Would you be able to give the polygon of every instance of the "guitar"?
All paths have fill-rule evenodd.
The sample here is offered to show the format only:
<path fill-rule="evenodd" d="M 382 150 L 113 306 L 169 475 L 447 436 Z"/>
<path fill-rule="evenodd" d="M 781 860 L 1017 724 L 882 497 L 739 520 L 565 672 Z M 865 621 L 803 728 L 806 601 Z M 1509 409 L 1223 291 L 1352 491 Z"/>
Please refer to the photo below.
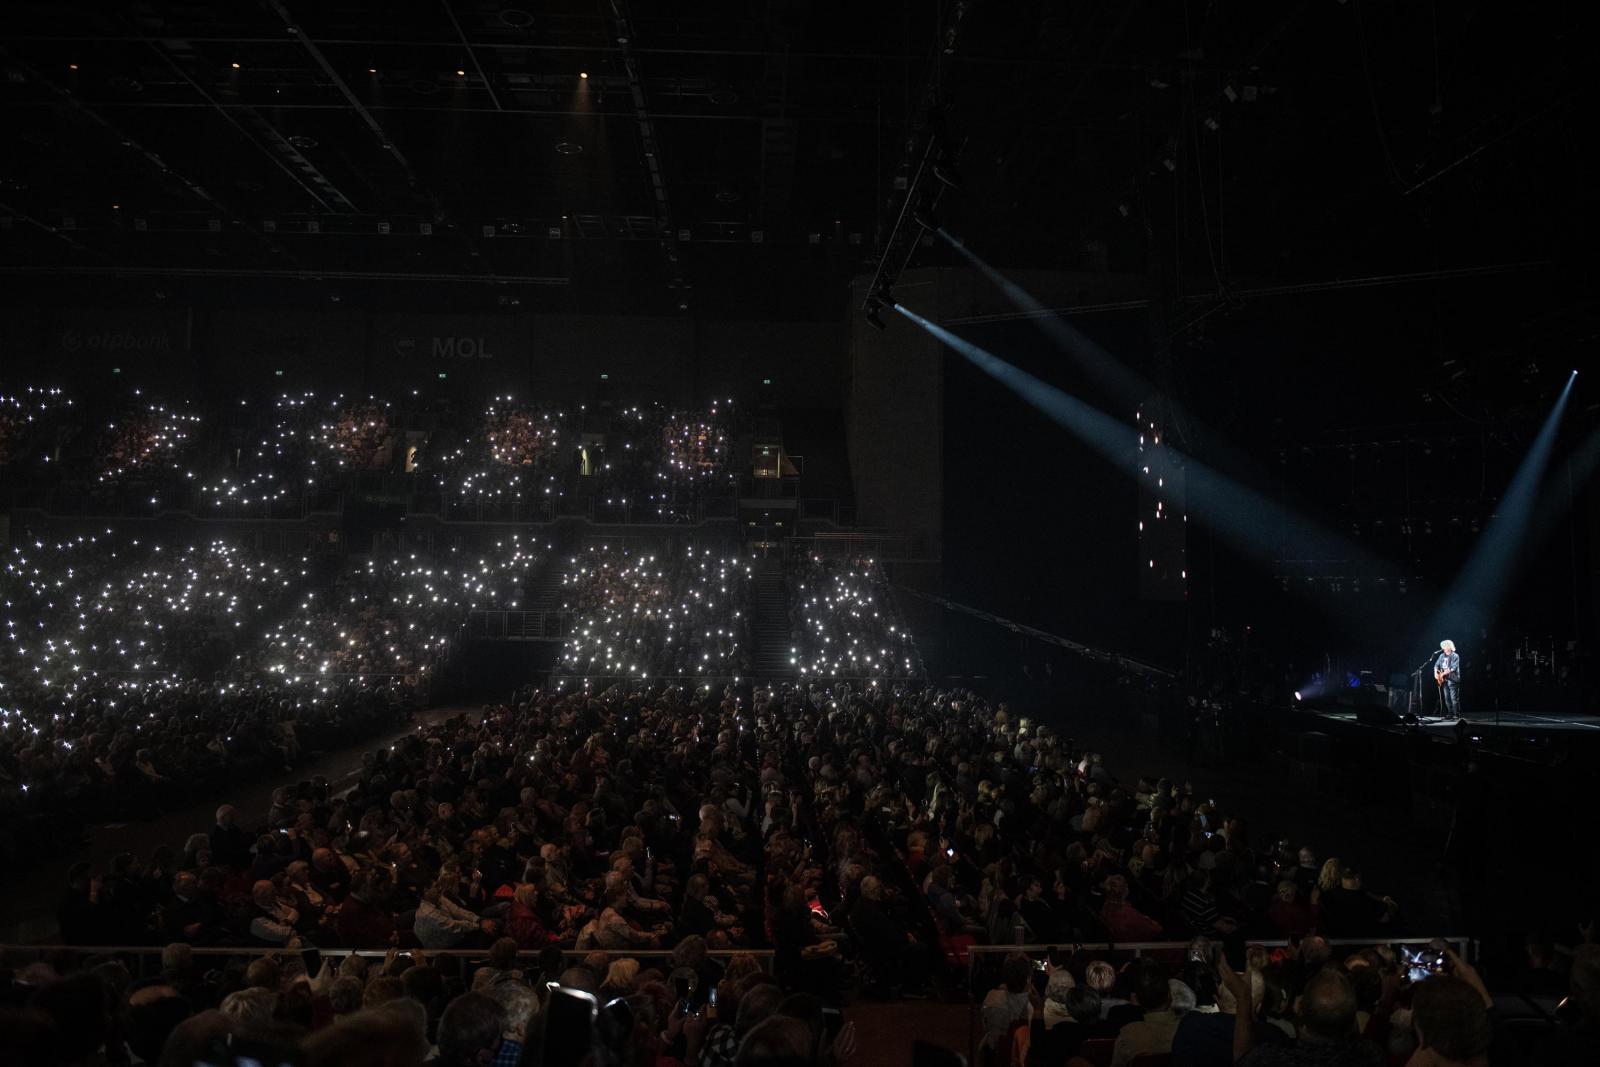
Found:
<path fill-rule="evenodd" d="M 1449 669 L 1441 669 L 1436 667 L 1433 672 L 1435 677 L 1436 685 L 1442 687 L 1443 681 L 1453 672 Z"/>

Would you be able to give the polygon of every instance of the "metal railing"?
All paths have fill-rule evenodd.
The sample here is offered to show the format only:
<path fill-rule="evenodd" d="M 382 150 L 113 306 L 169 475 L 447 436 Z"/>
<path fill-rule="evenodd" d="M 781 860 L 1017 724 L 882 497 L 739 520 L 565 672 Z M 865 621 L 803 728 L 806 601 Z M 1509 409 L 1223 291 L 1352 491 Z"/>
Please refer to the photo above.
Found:
<path fill-rule="evenodd" d="M 480 609 L 469 613 L 465 634 L 470 638 L 490 640 L 557 640 L 564 636 L 572 612 L 560 610 Z"/>
<path fill-rule="evenodd" d="M 122 960 L 136 979 L 150 977 L 159 973 L 164 946 L 95 945 L 7 945 L 8 962 L 17 967 L 36 958 L 80 957 L 102 963 L 108 956 Z M 240 961 L 264 957 L 293 957 L 296 953 L 314 950 L 324 959 L 341 959 L 352 956 L 383 960 L 388 956 L 389 949 L 360 949 L 304 945 L 297 949 L 286 949 L 281 946 L 191 946 L 190 951 L 193 957 Z M 562 947 L 562 967 L 580 963 L 585 957 L 600 954 L 611 960 L 627 958 L 645 961 L 670 959 L 675 951 L 671 949 L 578 950 Z M 484 960 L 489 950 L 483 947 L 467 949 L 400 949 L 400 956 L 421 952 L 428 959 Z M 769 949 L 708 949 L 706 956 L 725 961 L 736 956 L 754 957 L 764 971 L 771 972 L 775 953 Z M 542 952 L 535 950 L 519 950 L 515 957 L 520 961 L 536 962 Z"/>
<path fill-rule="evenodd" d="M 1068 948 L 1075 954 L 1079 950 L 1104 954 L 1108 962 L 1123 963 L 1136 959 L 1151 958 L 1177 965 L 1183 963 L 1190 941 L 1164 941 L 1160 942 L 1124 942 L 1076 943 L 1069 945 L 1017 944 L 973 945 L 967 948 L 966 991 L 968 995 L 968 1063 L 977 1063 L 982 1032 L 981 1012 L 983 988 L 987 987 L 991 973 L 996 980 L 999 976 L 999 960 L 1014 952 L 1022 952 L 1036 959 L 1044 957 L 1050 952 Z M 1441 940 L 1455 947 L 1458 954 L 1469 962 L 1477 957 L 1477 941 L 1471 937 L 1456 935 L 1432 938 L 1406 938 L 1384 937 L 1324 939 L 1330 947 L 1365 948 L 1381 945 L 1427 945 L 1436 940 Z M 1247 939 L 1245 944 L 1269 949 L 1289 947 L 1291 943 L 1283 939 Z M 995 957 L 997 962 L 979 965 L 983 957 Z"/>

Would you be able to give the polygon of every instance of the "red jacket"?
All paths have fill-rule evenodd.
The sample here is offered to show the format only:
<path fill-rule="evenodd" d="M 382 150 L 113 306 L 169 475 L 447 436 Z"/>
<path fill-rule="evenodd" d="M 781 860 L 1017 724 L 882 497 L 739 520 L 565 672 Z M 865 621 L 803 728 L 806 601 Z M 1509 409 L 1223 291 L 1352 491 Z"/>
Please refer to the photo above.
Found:
<path fill-rule="evenodd" d="M 336 927 L 341 946 L 366 949 L 388 948 L 396 931 L 393 916 L 387 909 L 375 904 L 361 901 L 354 896 L 348 896 L 340 907 Z"/>
<path fill-rule="evenodd" d="M 521 949 L 538 949 L 561 940 L 558 934 L 553 933 L 544 928 L 536 912 L 520 903 L 513 901 L 506 920 L 505 935 L 515 939 Z"/>
<path fill-rule="evenodd" d="M 1133 905 L 1125 902 L 1118 904 L 1107 902 L 1102 907 L 1101 920 L 1110 941 L 1123 942 L 1153 941 L 1161 938 L 1162 930 L 1160 923 L 1138 911 Z"/>

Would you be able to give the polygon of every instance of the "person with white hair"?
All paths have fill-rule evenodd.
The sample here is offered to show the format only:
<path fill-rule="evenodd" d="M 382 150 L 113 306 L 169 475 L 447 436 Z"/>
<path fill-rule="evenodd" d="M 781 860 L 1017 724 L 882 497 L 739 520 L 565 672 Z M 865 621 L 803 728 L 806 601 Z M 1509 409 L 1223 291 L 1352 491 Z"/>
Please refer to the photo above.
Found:
<path fill-rule="evenodd" d="M 1446 639 L 1440 642 L 1440 652 L 1434 663 L 1434 677 L 1439 688 L 1442 717 L 1446 720 L 1456 720 L 1460 718 L 1460 660 L 1454 641 Z"/>

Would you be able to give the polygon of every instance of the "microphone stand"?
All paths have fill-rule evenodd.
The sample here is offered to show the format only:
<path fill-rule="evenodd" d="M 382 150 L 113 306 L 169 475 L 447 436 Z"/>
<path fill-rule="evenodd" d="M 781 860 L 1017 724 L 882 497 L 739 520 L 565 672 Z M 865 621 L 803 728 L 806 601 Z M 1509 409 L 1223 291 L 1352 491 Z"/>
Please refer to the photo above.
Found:
<path fill-rule="evenodd" d="M 1420 713 L 1423 709 L 1424 700 L 1421 696 L 1422 686 L 1421 679 L 1423 672 L 1429 669 L 1434 661 L 1434 656 L 1430 655 L 1429 659 L 1420 664 L 1412 673 L 1415 680 L 1414 689 L 1417 717 L 1419 724 L 1423 724 L 1432 721 L 1425 719 Z"/>

